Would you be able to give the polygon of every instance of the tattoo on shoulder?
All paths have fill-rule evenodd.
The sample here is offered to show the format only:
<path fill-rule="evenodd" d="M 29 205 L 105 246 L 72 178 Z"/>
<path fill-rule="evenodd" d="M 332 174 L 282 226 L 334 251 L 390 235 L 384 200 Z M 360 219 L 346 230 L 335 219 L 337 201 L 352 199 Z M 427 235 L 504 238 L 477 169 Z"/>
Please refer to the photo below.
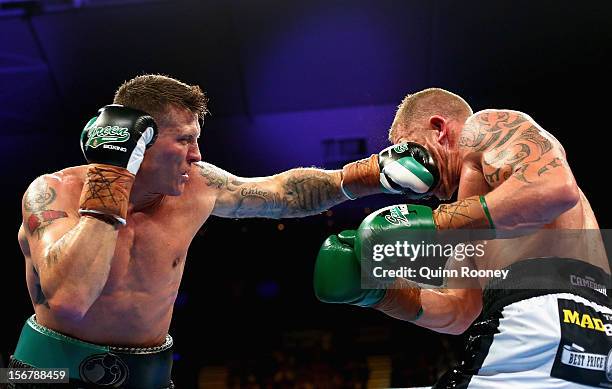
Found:
<path fill-rule="evenodd" d="M 461 133 L 459 140 L 459 145 L 473 150 L 479 152 L 494 148 L 500 147 L 507 142 L 516 132 L 524 121 L 518 113 L 508 112 L 499 112 L 495 111 L 482 113 L 469 120 Z M 500 136 L 503 139 L 499 140 Z"/>
<path fill-rule="evenodd" d="M 540 168 L 537 173 L 537 177 L 554 166 L 555 160 L 551 161 L 548 165 L 541 167 L 544 156 L 556 147 L 563 152 L 562 147 L 554 138 L 550 138 L 527 116 L 518 112 L 492 111 L 479 114 L 470 120 L 462 132 L 460 145 L 478 152 L 484 152 L 483 159 L 483 173 L 487 182 L 494 187 L 511 177 L 526 183 L 531 183 L 533 179 L 537 178 L 529 168 L 535 164 Z"/>
<path fill-rule="evenodd" d="M 526 118 L 516 112 L 494 111 L 478 114 L 467 122 L 462 132 L 459 143 L 461 146 L 472 149 L 478 152 L 498 148 L 504 145 L 514 136 L 516 132 L 524 129 L 530 126 Z"/>
<path fill-rule="evenodd" d="M 43 179 L 39 179 L 27 190 L 24 202 L 24 207 L 26 211 L 33 212 L 43 210 L 54 201 L 56 197 L 56 193 L 54 189 L 48 186 L 48 185 Z"/>
<path fill-rule="evenodd" d="M 24 208 L 28 215 L 24 223 L 30 235 L 40 237 L 43 231 L 57 219 L 68 217 L 66 211 L 48 209 L 47 207 L 54 202 L 57 192 L 42 179 L 36 183 L 27 191 L 24 202 Z"/>
<path fill-rule="evenodd" d="M 218 189 L 226 188 L 230 184 L 228 175 L 219 169 L 209 164 L 203 163 L 196 164 L 199 169 L 200 175 L 207 180 L 207 185 L 211 187 L 215 187 Z"/>

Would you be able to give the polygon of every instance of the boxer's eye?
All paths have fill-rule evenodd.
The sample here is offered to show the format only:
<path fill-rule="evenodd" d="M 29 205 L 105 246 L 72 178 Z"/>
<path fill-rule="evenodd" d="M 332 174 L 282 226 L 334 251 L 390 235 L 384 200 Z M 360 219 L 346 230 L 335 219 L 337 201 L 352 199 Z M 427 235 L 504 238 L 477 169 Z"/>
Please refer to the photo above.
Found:
<path fill-rule="evenodd" d="M 196 142 L 195 137 L 191 136 L 186 136 L 188 137 L 183 137 L 179 138 L 179 142 L 186 145 L 189 144 Z"/>

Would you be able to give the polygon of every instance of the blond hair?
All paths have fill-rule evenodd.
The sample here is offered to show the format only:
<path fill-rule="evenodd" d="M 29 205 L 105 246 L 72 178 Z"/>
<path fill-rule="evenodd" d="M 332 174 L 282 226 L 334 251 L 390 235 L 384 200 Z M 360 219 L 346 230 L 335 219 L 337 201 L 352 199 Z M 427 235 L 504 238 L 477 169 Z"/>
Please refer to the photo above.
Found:
<path fill-rule="evenodd" d="M 440 88 L 429 88 L 413 94 L 406 95 L 397 109 L 396 114 L 389 133 L 389 140 L 392 140 L 395 129 L 399 126 L 404 126 L 410 128 L 412 124 L 421 122 L 434 115 L 438 115 L 459 120 L 465 120 L 473 113 L 471 108 L 467 102 L 459 96 L 453 93 Z"/>

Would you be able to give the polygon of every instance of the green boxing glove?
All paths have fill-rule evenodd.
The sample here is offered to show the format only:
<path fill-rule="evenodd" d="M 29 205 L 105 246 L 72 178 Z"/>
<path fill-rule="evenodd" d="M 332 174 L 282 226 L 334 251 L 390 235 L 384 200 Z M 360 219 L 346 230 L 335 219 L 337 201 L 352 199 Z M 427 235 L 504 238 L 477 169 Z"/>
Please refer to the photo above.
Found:
<path fill-rule="evenodd" d="M 414 282 L 404 279 L 396 279 L 392 289 L 361 289 L 361 253 L 365 248 L 383 240 L 387 234 L 401 234 L 404 238 L 423 230 L 436 230 L 432 212 L 429 207 L 414 205 L 396 205 L 383 208 L 371 214 L 362 222 L 357 231 L 344 231 L 337 235 L 330 236 L 322 245 L 315 264 L 314 282 L 315 294 L 320 301 L 331 303 L 346 303 L 366 307 L 373 307 L 392 316 L 413 320 L 419 317 L 422 312 L 420 300 L 420 287 Z"/>
<path fill-rule="evenodd" d="M 314 284 L 315 294 L 320 301 L 330 303 L 344 303 L 367 307 L 377 304 L 384 296 L 386 290 L 380 289 L 365 290 L 361 289 L 361 265 L 354 248 L 356 234 L 356 230 L 346 230 L 337 235 L 333 235 L 326 239 L 322 246 L 316 259 L 314 275 Z"/>

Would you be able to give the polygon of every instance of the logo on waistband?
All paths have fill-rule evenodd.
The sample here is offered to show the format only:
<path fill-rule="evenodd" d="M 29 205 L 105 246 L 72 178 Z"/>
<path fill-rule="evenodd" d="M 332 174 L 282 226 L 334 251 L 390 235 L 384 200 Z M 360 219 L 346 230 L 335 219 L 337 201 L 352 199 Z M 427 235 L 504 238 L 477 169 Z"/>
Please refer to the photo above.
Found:
<path fill-rule="evenodd" d="M 81 379 L 87 383 L 92 383 L 100 386 L 113 387 L 118 387 L 124 383 L 128 377 L 129 373 L 127 365 L 117 356 L 111 353 L 104 353 L 92 355 L 81 362 L 79 369 Z"/>
<path fill-rule="evenodd" d="M 586 287 L 594 290 L 607 296 L 607 289 L 605 285 L 597 283 L 594 278 L 587 276 L 583 278 L 579 276 L 571 274 L 570 277 L 570 281 L 572 285 L 577 286 Z"/>

